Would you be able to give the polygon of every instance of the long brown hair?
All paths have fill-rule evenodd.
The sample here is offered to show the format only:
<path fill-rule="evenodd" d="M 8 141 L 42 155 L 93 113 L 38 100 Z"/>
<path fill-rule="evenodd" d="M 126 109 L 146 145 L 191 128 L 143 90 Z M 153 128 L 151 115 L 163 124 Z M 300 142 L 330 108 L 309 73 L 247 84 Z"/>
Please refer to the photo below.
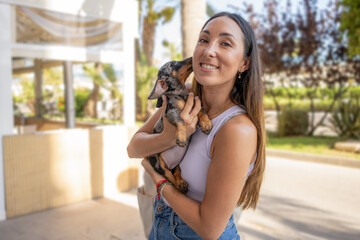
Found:
<path fill-rule="evenodd" d="M 265 153 L 266 135 L 264 119 L 263 96 L 264 92 L 263 88 L 261 63 L 255 37 L 251 26 L 238 14 L 226 12 L 221 12 L 211 17 L 204 25 L 202 29 L 212 20 L 218 17 L 226 16 L 234 20 L 239 26 L 243 33 L 244 53 L 245 57 L 250 57 L 250 65 L 248 69 L 241 73 L 241 79 L 236 76 L 236 80 L 234 86 L 230 95 L 230 99 L 236 104 L 242 106 L 246 110 L 249 117 L 254 124 L 257 130 L 257 144 L 256 159 L 253 170 L 246 181 L 237 204 L 239 206 L 241 205 L 242 209 L 252 208 L 255 209 L 259 198 L 259 194 L 264 172 L 266 159 Z M 201 96 L 202 86 L 193 78 L 192 85 L 192 91 L 197 95 Z"/>

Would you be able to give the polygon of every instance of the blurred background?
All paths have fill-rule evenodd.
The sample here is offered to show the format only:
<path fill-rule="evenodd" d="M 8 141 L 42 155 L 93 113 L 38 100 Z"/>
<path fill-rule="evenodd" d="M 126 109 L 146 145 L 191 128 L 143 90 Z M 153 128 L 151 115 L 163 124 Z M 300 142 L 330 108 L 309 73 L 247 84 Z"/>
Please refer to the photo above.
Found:
<path fill-rule="evenodd" d="M 206 19 L 221 11 L 237 12 L 252 25 L 258 42 L 263 66 L 265 90 L 264 103 L 268 138 L 267 149 L 269 160 L 260 208 L 260 215 L 243 215 L 238 228 L 246 234 L 245 239 L 356 239 L 360 236 L 359 181 L 360 152 L 360 0 L 263 0 L 259 1 L 173 0 L 74 0 L 70 1 L 40 0 L 0 0 L 0 53 L 0 206 L 0 235 L 5 233 L 1 226 L 29 214 L 96 199 L 109 199 L 133 208 L 137 223 L 131 229 L 119 230 L 111 236 L 134 240 L 141 230 L 134 191 L 143 182 L 139 159 L 129 159 L 125 150 L 129 139 L 155 111 L 155 102 L 147 100 L 159 68 L 168 60 L 178 60 L 192 56 L 199 32 Z M 265 206 L 280 198 L 296 199 L 311 195 L 330 184 L 333 188 L 321 193 L 314 201 L 301 205 L 291 204 L 291 213 L 313 208 L 308 217 L 319 216 L 319 210 L 332 209 L 336 220 L 329 222 L 325 215 L 313 222 L 306 218 L 302 223 L 290 224 L 287 210 L 268 212 Z M 282 159 L 321 163 L 327 170 L 307 165 L 282 167 L 290 162 Z M 305 190 L 293 197 L 291 191 L 298 188 Z M 17 239 L 9 228 L 7 239 Z M 306 227 L 320 223 L 316 231 Z M 342 198 L 348 194 L 355 194 L 352 200 Z M 300 173 L 310 168 L 315 169 L 313 173 Z M 341 222 L 351 214 L 355 219 Z M 269 216 L 282 215 L 276 221 Z M 343 227 L 350 223 L 355 226 L 347 229 Z M 93 239 L 110 239 L 104 235 Z M 297 175 L 294 185 L 288 183 Z M 301 229 L 306 235 L 295 235 Z M 342 176 L 334 179 L 334 171 Z M 263 222 L 267 213 L 270 220 Z M 315 180 L 308 176 L 320 176 Z M 285 171 L 289 174 L 280 178 Z M 326 199 L 330 205 L 323 204 Z"/>

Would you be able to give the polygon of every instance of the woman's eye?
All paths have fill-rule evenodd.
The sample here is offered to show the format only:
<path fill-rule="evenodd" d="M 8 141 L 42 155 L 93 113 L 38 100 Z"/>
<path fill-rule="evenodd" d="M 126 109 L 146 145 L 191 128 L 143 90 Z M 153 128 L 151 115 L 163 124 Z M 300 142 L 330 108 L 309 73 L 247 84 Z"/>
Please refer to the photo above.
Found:
<path fill-rule="evenodd" d="M 206 43 L 208 41 L 204 39 L 199 39 L 199 43 Z"/>
<path fill-rule="evenodd" d="M 226 46 L 232 47 L 231 46 L 231 44 L 227 42 L 222 42 L 221 45 Z"/>

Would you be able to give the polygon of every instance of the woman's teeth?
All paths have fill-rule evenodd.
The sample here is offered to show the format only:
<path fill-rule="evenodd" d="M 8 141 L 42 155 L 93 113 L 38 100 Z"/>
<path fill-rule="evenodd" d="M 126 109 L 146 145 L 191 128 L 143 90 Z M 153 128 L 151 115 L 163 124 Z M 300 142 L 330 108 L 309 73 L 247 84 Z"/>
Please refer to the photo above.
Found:
<path fill-rule="evenodd" d="M 209 65 L 203 64 L 202 63 L 202 67 L 208 69 L 217 69 L 217 67 Z"/>

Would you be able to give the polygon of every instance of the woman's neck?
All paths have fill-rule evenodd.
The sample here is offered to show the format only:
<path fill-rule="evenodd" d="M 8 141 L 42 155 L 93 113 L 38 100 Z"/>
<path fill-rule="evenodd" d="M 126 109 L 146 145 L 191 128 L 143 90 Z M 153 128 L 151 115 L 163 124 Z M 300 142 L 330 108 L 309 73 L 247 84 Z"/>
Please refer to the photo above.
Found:
<path fill-rule="evenodd" d="M 202 94 L 202 104 L 206 112 L 210 119 L 212 119 L 219 115 L 226 110 L 231 107 L 235 105 L 230 98 L 230 94 L 231 88 L 230 90 L 224 87 L 213 87 L 215 88 L 207 87 L 203 87 Z"/>

